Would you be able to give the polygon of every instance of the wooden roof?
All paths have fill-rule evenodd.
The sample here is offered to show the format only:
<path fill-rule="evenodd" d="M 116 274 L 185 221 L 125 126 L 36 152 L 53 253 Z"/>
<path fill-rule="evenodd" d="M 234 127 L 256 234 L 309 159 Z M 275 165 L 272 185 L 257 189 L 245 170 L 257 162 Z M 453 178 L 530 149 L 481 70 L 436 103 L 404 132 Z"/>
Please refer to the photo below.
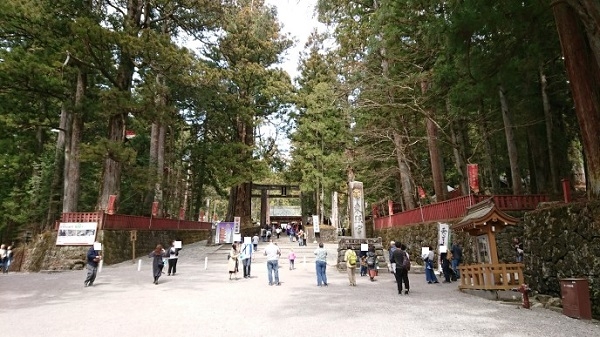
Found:
<path fill-rule="evenodd" d="M 466 214 L 463 219 L 450 227 L 455 230 L 465 231 L 484 226 L 488 222 L 499 222 L 503 225 L 514 225 L 520 220 L 503 212 L 497 208 L 493 201 L 493 198 L 489 198 L 469 208 L 468 209 Z"/>

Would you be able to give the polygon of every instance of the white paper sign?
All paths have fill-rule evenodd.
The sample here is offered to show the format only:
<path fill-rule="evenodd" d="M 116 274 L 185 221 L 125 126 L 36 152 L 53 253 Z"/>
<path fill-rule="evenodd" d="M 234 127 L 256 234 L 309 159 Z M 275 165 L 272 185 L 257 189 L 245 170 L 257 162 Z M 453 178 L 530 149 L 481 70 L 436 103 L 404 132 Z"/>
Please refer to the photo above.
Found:
<path fill-rule="evenodd" d="M 182 241 L 174 241 L 174 247 L 177 249 L 181 249 L 182 247 Z"/>
<path fill-rule="evenodd" d="M 368 248 L 368 243 L 364 243 L 362 244 L 361 245 L 361 251 L 368 251 L 369 247 Z"/>
<path fill-rule="evenodd" d="M 244 244 L 249 244 L 253 243 L 251 241 L 251 237 L 244 237 Z"/>
<path fill-rule="evenodd" d="M 422 247 L 422 251 L 421 255 L 422 257 L 428 254 L 429 252 L 429 248 L 427 247 Z"/>
<path fill-rule="evenodd" d="M 94 242 L 93 246 L 95 251 L 101 251 L 102 249 L 102 244 L 98 242 Z"/>
<path fill-rule="evenodd" d="M 233 241 L 236 242 L 241 242 L 241 234 L 237 233 L 239 234 L 234 234 L 233 237 Z"/>

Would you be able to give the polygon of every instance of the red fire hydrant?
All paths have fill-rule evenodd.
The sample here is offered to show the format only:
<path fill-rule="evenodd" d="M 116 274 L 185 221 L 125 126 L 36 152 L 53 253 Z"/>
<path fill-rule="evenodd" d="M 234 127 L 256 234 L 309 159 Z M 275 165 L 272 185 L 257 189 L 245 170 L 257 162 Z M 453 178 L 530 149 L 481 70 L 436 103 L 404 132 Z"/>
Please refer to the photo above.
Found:
<path fill-rule="evenodd" d="M 528 309 L 530 309 L 529 292 L 531 289 L 525 284 L 521 284 L 519 288 L 514 289 L 522 294 L 522 304 L 523 308 Z"/>

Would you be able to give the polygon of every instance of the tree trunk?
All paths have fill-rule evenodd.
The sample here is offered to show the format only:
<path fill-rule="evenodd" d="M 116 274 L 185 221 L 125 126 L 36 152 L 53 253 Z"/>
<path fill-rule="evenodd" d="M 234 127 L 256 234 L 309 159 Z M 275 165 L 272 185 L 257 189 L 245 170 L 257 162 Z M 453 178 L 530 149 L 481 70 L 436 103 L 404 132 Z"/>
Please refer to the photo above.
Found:
<path fill-rule="evenodd" d="M 563 1 L 555 2 L 553 8 L 554 15 L 563 53 L 576 113 L 580 129 L 585 157 L 588 192 L 588 196 L 594 198 L 600 197 L 600 136 L 600 86 L 600 47 L 596 37 L 600 34 L 597 29 L 600 18 L 600 5 L 595 1 L 582 1 L 583 7 L 588 10 L 589 19 L 583 21 L 583 25 L 588 28 L 587 34 L 582 29 L 582 20 L 571 5 L 571 1 Z M 587 24 L 588 20 L 596 23 L 595 30 Z M 594 36 L 590 42 L 589 36 Z"/>
<path fill-rule="evenodd" d="M 110 144 L 104 159 L 99 197 L 97 203 L 97 210 L 107 210 L 109 195 L 116 195 L 118 204 L 119 198 L 122 168 L 122 164 L 117 157 L 118 153 L 111 153 L 120 150 L 124 143 L 125 135 L 126 120 L 128 112 L 128 107 L 124 107 L 109 118 L 108 128 L 109 130 L 108 141 Z M 117 95 L 121 95 L 120 99 L 129 100 L 131 96 L 130 92 L 135 66 L 132 55 L 131 56 L 123 46 L 120 52 L 120 58 L 117 71 L 116 84 Z M 141 0 L 128 0 L 127 5 L 127 13 L 123 23 L 123 29 L 133 38 L 137 38 L 137 32 L 141 23 L 140 21 L 145 2 Z"/>
<path fill-rule="evenodd" d="M 402 192 L 403 202 L 406 210 L 415 209 L 415 202 L 413 196 L 413 192 L 414 188 L 411 182 L 411 177 L 408 165 L 406 163 L 405 150 L 404 142 L 402 136 L 395 129 L 393 135 L 395 147 L 396 157 L 398 165 Z"/>
<path fill-rule="evenodd" d="M 550 174 L 551 188 L 552 192 L 557 193 L 559 184 L 558 176 L 557 171 L 557 167 L 555 159 L 553 137 L 554 139 L 553 126 L 553 120 L 551 111 L 550 104 L 547 92 L 547 80 L 544 72 L 542 67 L 540 66 L 539 74 L 540 72 L 541 91 L 544 114 L 545 118 L 546 138 L 548 155 L 550 170 Z"/>
<path fill-rule="evenodd" d="M 480 114 L 482 118 L 480 125 L 480 132 L 482 136 L 482 140 L 484 144 L 485 151 L 483 151 L 483 155 L 484 169 L 485 174 L 489 179 L 489 188 L 491 193 L 493 194 L 498 192 L 498 175 L 497 170 L 494 169 L 493 162 L 492 158 L 493 150 L 490 140 L 490 134 L 487 119 L 484 114 L 484 107 L 482 102 L 480 108 Z"/>
<path fill-rule="evenodd" d="M 69 116 L 67 109 L 63 103 L 61 107 L 61 112 L 59 126 L 59 131 L 57 135 L 57 140 L 55 150 L 55 154 L 53 175 L 50 190 L 50 195 L 48 211 L 45 227 L 45 229 L 50 229 L 54 225 L 54 221 L 58 218 L 58 211 L 61 199 L 61 194 L 60 187 L 63 180 L 63 172 L 65 165 L 65 153 L 66 133 L 68 128 Z"/>
<path fill-rule="evenodd" d="M 515 140 L 514 132 L 509 113 L 508 104 L 505 96 L 505 92 L 502 86 L 499 86 L 499 94 L 504 125 L 508 153 L 510 165 L 512 188 L 514 195 L 522 195 L 523 193 L 522 181 L 518 161 L 518 153 Z"/>
<path fill-rule="evenodd" d="M 426 121 L 426 127 L 428 139 L 428 145 L 434 190 L 436 195 L 436 202 L 444 201 L 446 198 L 447 190 L 444 178 L 442 162 L 438 144 L 438 129 L 433 119 L 434 111 L 431 109 L 428 113 Z M 429 84 L 425 79 L 421 83 L 421 88 L 423 95 L 429 90 Z"/>
<path fill-rule="evenodd" d="M 80 145 L 82 137 L 83 127 L 83 101 L 85 97 L 87 89 L 87 73 L 80 67 L 78 72 L 77 87 L 75 95 L 75 101 L 74 112 L 71 117 L 71 124 L 69 136 L 67 140 L 67 146 L 69 150 L 69 158 L 65 164 L 65 172 L 63 196 L 63 212 L 74 212 L 78 211 L 78 204 L 80 192 Z"/>
<path fill-rule="evenodd" d="M 467 195 L 470 187 L 468 183 L 466 162 L 465 161 L 464 151 L 465 146 L 460 135 L 456 130 L 459 126 L 458 127 L 454 121 L 450 125 L 451 138 L 456 169 L 458 173 L 459 179 L 459 185 L 462 192 Z"/>

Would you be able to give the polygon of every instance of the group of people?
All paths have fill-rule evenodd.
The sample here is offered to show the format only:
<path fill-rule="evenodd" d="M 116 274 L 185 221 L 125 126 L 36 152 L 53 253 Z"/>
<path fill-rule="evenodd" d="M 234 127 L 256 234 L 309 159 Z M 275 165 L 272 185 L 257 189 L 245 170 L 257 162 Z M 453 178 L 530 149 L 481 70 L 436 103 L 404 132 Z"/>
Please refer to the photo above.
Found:
<path fill-rule="evenodd" d="M 8 246 L 4 244 L 0 244 L 0 268 L 2 271 L 2 273 L 8 273 L 8 271 L 13 259 L 12 246 Z"/>
<path fill-rule="evenodd" d="M 154 284 L 158 286 L 158 279 L 162 276 L 165 263 L 169 264 L 168 265 L 168 276 L 175 276 L 177 269 L 177 264 L 179 255 L 179 251 L 183 248 L 176 247 L 175 242 L 177 241 L 173 240 L 170 242 L 170 246 L 168 250 L 165 250 L 161 244 L 158 244 L 153 251 L 148 254 L 148 257 L 153 259 L 153 272 Z"/>

